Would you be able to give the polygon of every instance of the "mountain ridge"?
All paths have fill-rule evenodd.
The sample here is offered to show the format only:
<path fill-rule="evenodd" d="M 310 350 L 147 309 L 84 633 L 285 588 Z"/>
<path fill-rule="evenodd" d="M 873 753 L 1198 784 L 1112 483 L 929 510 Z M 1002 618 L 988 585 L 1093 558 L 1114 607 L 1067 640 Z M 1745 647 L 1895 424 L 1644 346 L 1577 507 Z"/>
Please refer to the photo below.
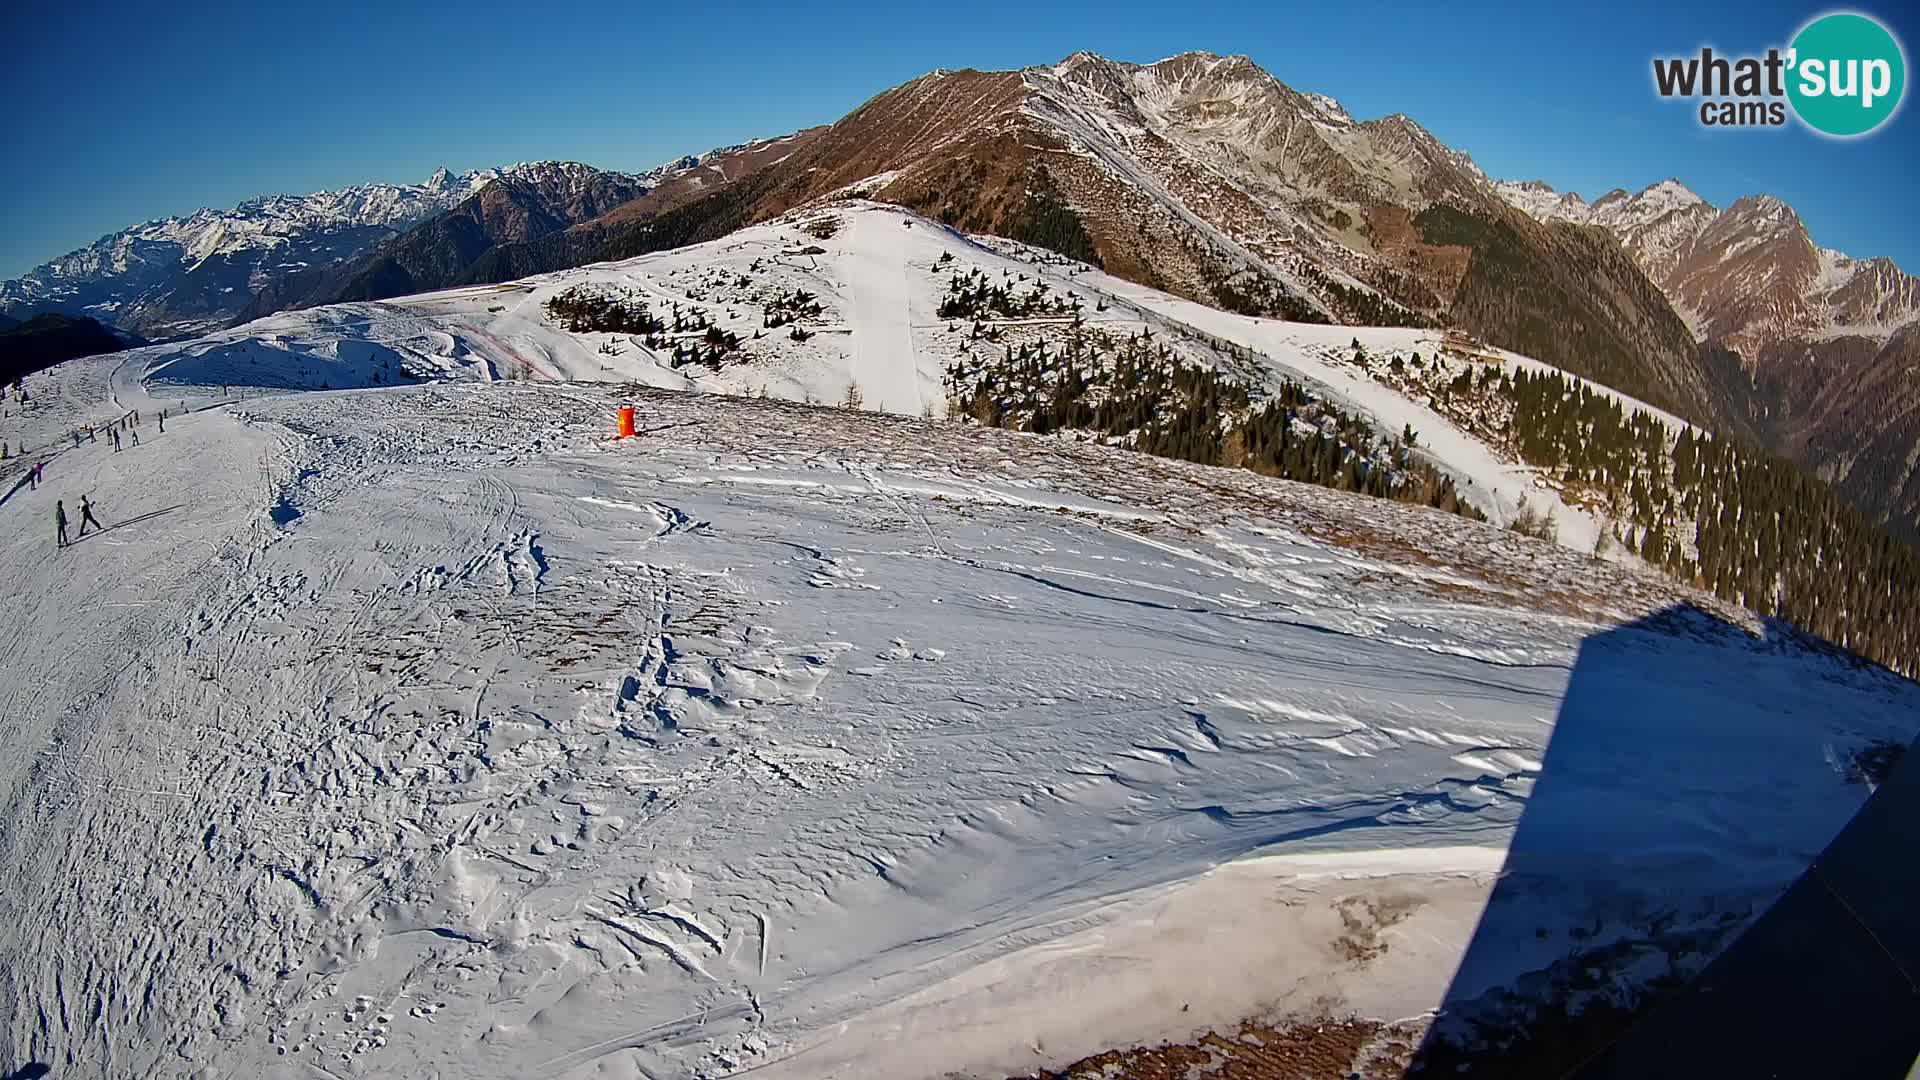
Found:
<path fill-rule="evenodd" d="M 154 218 L 101 237 L 88 245 L 44 262 L 23 276 L 0 283 L 0 310 L 17 319 L 52 310 L 87 316 L 155 338 L 183 337 L 224 325 L 247 308 L 254 293 L 275 278 L 339 264 L 454 207 L 496 181 L 537 181 L 559 170 L 582 169 L 625 178 L 642 187 L 671 172 L 672 162 L 643 174 L 615 174 L 576 162 L 532 161 L 456 174 L 443 167 L 418 184 L 368 183 L 298 195 L 270 194 L 252 197 L 226 209 L 203 207 L 185 214 Z"/>
<path fill-rule="evenodd" d="M 1829 481 L 1853 502 L 1910 537 L 1920 534 L 1920 379 L 1920 282 L 1887 257 L 1858 258 L 1818 245 L 1794 208 L 1775 195 L 1747 195 L 1719 208 L 1672 179 L 1632 194 L 1616 189 L 1591 204 L 1538 183 L 1496 184 L 1503 196 L 1530 215 L 1599 228 L 1612 235 L 1668 297 L 1702 344 L 1735 358 L 1724 374 L 1725 399 L 1737 410 L 1736 429 L 1788 456 Z"/>
<path fill-rule="evenodd" d="M 538 238 L 599 215 L 650 191 L 647 176 L 604 171 L 576 162 L 543 162 L 513 166 L 474 190 L 456 204 L 357 255 L 334 264 L 285 275 L 264 282 L 234 319 L 243 322 L 279 310 L 335 302 L 379 299 L 432 289 L 448 282 L 497 243 Z M 648 175 L 664 175 L 676 162 Z"/>
<path fill-rule="evenodd" d="M 155 218 L 103 236 L 87 246 L 49 260 L 21 277 L 0 283 L 0 308 L 17 317 L 52 309 L 84 314 L 160 337 L 185 335 L 221 324 L 228 315 L 219 299 L 250 288 L 258 278 L 286 268 L 331 261 L 451 205 L 498 174 L 498 170 L 481 170 L 456 176 L 443 168 L 420 184 L 366 184 L 299 195 L 261 195 L 224 210 L 203 207 L 187 214 Z"/>
<path fill-rule="evenodd" d="M 623 258 L 705 238 L 857 189 L 959 228 L 1039 244 L 1139 282 L 1234 311 L 1304 320 L 1425 325 L 1446 321 L 1462 289 L 1481 296 L 1485 274 L 1471 275 L 1477 245 L 1505 245 L 1479 261 L 1532 266 L 1555 310 L 1543 315 L 1488 301 L 1467 305 L 1468 330 L 1542 354 L 1578 372 L 1585 354 L 1605 357 L 1583 373 L 1618 384 L 1699 422 L 1726 423 L 1686 327 L 1634 266 L 1595 249 L 1596 241 L 1568 225 L 1537 222 L 1500 200 L 1477 165 L 1402 114 L 1356 123 L 1334 99 L 1295 91 L 1247 59 L 1191 51 L 1148 65 L 1121 63 L 1082 52 L 1057 63 L 1010 71 L 941 70 L 883 91 L 816 136 L 780 166 L 665 220 L 628 229 L 582 260 Z M 1480 224 L 1444 235 L 1443 221 L 1418 216 L 1438 205 L 1460 207 Z M 1599 266 L 1596 288 L 1581 277 L 1588 265 Z"/>
<path fill-rule="evenodd" d="M 201 287 L 182 307 L 244 319 L 284 308 L 494 282 L 711 239 L 798 208 L 858 192 L 960 228 L 1040 245 L 1143 284 L 1234 312 L 1319 322 L 1450 326 L 1623 389 L 1702 426 L 1762 443 L 1822 473 L 1875 515 L 1920 530 L 1920 479 L 1907 461 L 1905 424 L 1920 428 L 1920 392 L 1883 373 L 1904 370 L 1920 288 L 1888 259 L 1857 259 L 1813 244 L 1793 208 L 1767 195 L 1716 208 L 1675 178 L 1586 200 L 1543 183 L 1499 181 L 1402 112 L 1360 121 L 1332 96 L 1292 88 L 1245 56 L 1188 51 L 1142 65 L 1080 51 L 1056 63 L 1002 71 L 939 69 L 878 93 L 832 125 L 667 162 L 616 193 L 562 207 L 566 197 L 490 195 L 494 206 L 459 209 L 479 191 L 411 225 L 421 236 L 361 235 L 353 252 L 247 277 L 244 303 Z M 1893 404 L 1838 398 L 1822 384 L 1832 378 L 1893 393 Z M 442 188 L 461 181 L 442 170 L 428 182 Z"/>

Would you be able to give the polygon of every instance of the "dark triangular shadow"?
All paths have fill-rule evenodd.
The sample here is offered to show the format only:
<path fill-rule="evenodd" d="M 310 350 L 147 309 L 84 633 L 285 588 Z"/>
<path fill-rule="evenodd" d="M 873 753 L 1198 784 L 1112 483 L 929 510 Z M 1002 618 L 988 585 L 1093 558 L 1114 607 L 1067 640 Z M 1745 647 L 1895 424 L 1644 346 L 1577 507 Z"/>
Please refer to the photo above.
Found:
<path fill-rule="evenodd" d="M 1905 767 L 1847 826 L 1846 815 L 1868 788 L 1849 770 L 1854 748 L 1832 745 L 1836 717 L 1813 712 L 1828 701 L 1822 678 L 1851 687 L 1832 702 L 1912 700 L 1910 685 L 1884 670 L 1775 622 L 1758 638 L 1692 605 L 1679 605 L 1583 641 L 1541 765 L 1497 881 L 1408 1076 L 1608 1080 L 1618 1077 L 1903 1076 L 1920 1048 L 1920 997 L 1910 979 L 1920 961 L 1920 929 L 1897 919 L 1899 905 L 1920 894 L 1920 868 L 1912 838 L 1920 819 L 1920 766 Z M 1766 679 L 1782 679 L 1781 706 L 1771 709 Z M 1844 825 L 1845 830 L 1816 864 L 1816 853 Z"/>
<path fill-rule="evenodd" d="M 1905 1077 L 1920 1058 L 1920 925 L 1910 907 L 1920 895 L 1920 858 L 1915 855 L 1915 829 L 1920 823 L 1920 755 L 1909 751 L 1857 816 L 1796 883 L 1693 982 L 1657 1006 L 1572 1074 L 1578 1080 L 1609 1080 L 1646 1077 Z"/>

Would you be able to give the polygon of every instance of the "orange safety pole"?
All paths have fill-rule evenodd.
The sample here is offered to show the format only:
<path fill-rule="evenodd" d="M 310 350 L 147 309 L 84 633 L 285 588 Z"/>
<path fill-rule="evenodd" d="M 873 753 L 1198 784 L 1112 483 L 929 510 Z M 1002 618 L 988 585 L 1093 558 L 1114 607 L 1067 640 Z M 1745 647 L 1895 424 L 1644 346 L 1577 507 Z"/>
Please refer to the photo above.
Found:
<path fill-rule="evenodd" d="M 619 409 L 618 416 L 618 438 L 624 438 L 635 436 L 635 409 L 631 406 L 624 406 Z"/>

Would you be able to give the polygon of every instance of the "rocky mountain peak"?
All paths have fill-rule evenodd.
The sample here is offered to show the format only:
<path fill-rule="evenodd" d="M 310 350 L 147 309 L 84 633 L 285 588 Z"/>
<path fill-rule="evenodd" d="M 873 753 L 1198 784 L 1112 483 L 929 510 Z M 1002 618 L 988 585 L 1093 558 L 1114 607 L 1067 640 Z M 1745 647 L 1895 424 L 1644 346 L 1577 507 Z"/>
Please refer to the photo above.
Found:
<path fill-rule="evenodd" d="M 1812 245 L 1803 223 L 1794 209 L 1778 197 L 1765 194 L 1741 197 L 1727 208 L 1714 228 L 1755 240 L 1787 239 Z"/>
<path fill-rule="evenodd" d="M 1641 198 L 1657 198 L 1676 205 L 1701 204 L 1707 202 L 1676 178 L 1668 178 L 1650 186 L 1641 193 Z"/>

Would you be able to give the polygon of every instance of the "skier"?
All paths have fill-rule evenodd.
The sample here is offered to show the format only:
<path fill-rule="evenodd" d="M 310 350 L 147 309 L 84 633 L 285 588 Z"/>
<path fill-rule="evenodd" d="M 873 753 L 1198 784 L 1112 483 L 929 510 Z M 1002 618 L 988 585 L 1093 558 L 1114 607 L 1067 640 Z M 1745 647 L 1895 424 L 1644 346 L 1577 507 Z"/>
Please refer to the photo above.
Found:
<path fill-rule="evenodd" d="M 37 463 L 33 468 L 29 470 L 29 490 L 36 490 L 39 482 L 39 471 L 40 467 Z"/>
<path fill-rule="evenodd" d="M 67 535 L 67 519 L 63 503 L 57 500 L 55 517 L 57 529 L 57 547 L 65 547 L 69 543 Z"/>
<path fill-rule="evenodd" d="M 164 433 L 164 427 L 167 414 L 167 410 L 163 408 L 158 417 L 158 427 L 159 433 Z"/>
<path fill-rule="evenodd" d="M 77 428 L 71 433 L 74 448 L 78 448 L 80 444 L 80 434 Z"/>
<path fill-rule="evenodd" d="M 118 428 L 110 428 L 110 434 L 114 452 L 119 452 L 121 448 L 121 441 Z"/>
<path fill-rule="evenodd" d="M 136 447 L 139 445 L 140 438 L 137 427 L 130 432 L 132 439 L 133 446 Z"/>
<path fill-rule="evenodd" d="M 87 428 L 87 435 L 89 443 L 97 442 L 97 432 L 95 426 L 90 424 Z"/>
<path fill-rule="evenodd" d="M 90 522 L 96 530 L 104 531 L 104 528 L 93 515 L 92 508 L 88 496 L 83 495 L 81 502 L 82 521 L 81 521 L 79 535 L 83 537 Z"/>

